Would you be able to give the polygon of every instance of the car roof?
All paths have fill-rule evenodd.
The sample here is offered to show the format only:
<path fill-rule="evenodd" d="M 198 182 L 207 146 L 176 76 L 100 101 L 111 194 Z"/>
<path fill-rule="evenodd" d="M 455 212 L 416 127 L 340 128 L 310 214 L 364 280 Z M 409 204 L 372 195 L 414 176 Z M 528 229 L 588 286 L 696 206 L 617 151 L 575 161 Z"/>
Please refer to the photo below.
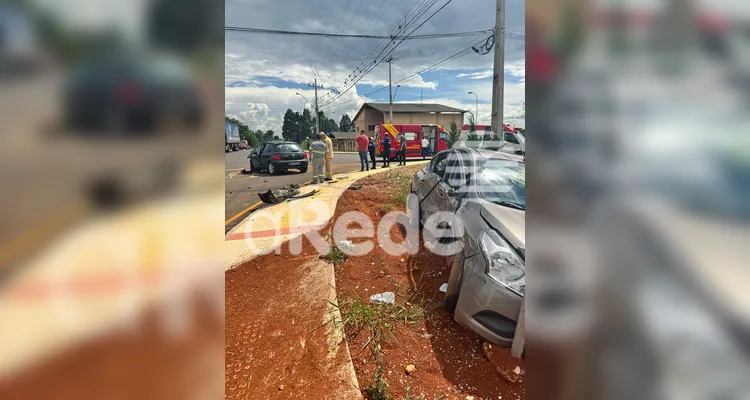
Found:
<path fill-rule="evenodd" d="M 268 141 L 261 143 L 262 144 L 297 144 L 296 142 L 290 141 Z"/>

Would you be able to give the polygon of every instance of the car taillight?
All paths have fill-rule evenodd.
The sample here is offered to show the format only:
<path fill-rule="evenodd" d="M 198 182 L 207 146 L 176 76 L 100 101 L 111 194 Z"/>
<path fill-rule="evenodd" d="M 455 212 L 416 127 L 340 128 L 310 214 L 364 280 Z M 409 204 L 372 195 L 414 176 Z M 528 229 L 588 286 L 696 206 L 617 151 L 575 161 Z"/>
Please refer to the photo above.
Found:
<path fill-rule="evenodd" d="M 117 88 L 116 94 L 118 101 L 125 103 L 134 103 L 139 101 L 141 97 L 141 88 L 139 84 L 131 82 L 120 84 Z"/>
<path fill-rule="evenodd" d="M 303 153 L 303 157 L 304 159 L 308 159 L 308 157 L 307 153 Z"/>
<path fill-rule="evenodd" d="M 273 154 L 275 155 L 272 155 L 272 159 L 277 161 L 282 160 L 282 159 L 281 155 L 277 154 Z"/>

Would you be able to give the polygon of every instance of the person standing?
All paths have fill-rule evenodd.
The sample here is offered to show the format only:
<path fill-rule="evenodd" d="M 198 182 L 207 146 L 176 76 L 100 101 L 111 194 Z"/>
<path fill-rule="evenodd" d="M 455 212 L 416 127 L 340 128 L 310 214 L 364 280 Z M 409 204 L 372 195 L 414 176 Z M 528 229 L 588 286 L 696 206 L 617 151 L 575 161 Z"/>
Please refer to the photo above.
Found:
<path fill-rule="evenodd" d="M 333 146 L 331 138 L 327 135 L 321 131 L 321 134 L 325 137 L 324 142 L 327 147 L 327 152 L 325 158 L 325 181 L 332 181 L 332 162 L 334 155 L 333 150 Z"/>
<path fill-rule="evenodd" d="M 405 165 L 406 165 L 406 160 L 405 156 L 406 148 L 406 139 L 403 133 L 399 132 L 397 138 L 399 142 L 399 151 L 397 155 L 397 159 L 399 162 L 398 166 Z"/>
<path fill-rule="evenodd" d="M 375 141 L 373 137 L 370 137 L 369 140 L 368 149 L 372 163 L 372 169 L 376 169 L 376 145 Z"/>
<path fill-rule="evenodd" d="M 361 171 L 365 171 L 365 169 L 369 171 L 369 163 L 367 159 L 369 141 L 366 135 L 364 130 L 361 130 L 360 134 L 355 139 L 359 155 L 361 167 Z"/>
<path fill-rule="evenodd" d="M 426 157 L 429 153 L 429 140 L 425 137 L 423 137 L 422 142 L 422 154 L 423 160 L 427 158 Z"/>
<path fill-rule="evenodd" d="M 324 171 L 327 152 L 327 146 L 324 141 L 325 134 L 321 132 L 318 138 L 310 144 L 310 162 L 312 163 L 313 183 L 323 183 L 325 179 L 325 171 Z"/>
<path fill-rule="evenodd" d="M 389 132 L 385 132 L 383 142 L 383 149 L 382 153 L 383 159 L 383 168 L 391 166 L 390 165 L 390 160 L 391 140 Z"/>

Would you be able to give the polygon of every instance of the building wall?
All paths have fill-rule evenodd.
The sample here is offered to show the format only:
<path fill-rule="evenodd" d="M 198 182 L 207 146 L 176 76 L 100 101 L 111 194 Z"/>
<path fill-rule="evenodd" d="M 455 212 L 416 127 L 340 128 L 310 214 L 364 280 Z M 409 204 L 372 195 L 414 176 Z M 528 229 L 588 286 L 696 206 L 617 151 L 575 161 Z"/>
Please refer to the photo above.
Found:
<path fill-rule="evenodd" d="M 439 125 L 443 125 L 444 129 L 449 130 L 451 122 L 454 118 L 459 129 L 463 126 L 464 122 L 463 114 L 441 114 L 439 118 Z"/>
<path fill-rule="evenodd" d="M 384 122 L 384 117 L 383 113 L 377 110 L 373 109 L 366 109 L 354 120 L 356 131 L 357 133 L 362 129 L 364 129 L 368 135 L 374 134 L 374 129 L 368 129 L 372 126 Z"/>
<path fill-rule="evenodd" d="M 437 124 L 442 125 L 445 129 L 449 129 L 451 120 L 455 119 L 456 123 L 459 128 L 464 125 L 464 118 L 462 114 L 409 113 L 393 113 L 393 124 Z M 354 122 L 357 133 L 361 129 L 365 129 L 369 136 L 375 132 L 368 127 L 379 123 L 383 123 L 388 120 L 388 112 L 384 113 L 374 109 L 365 109 Z"/>

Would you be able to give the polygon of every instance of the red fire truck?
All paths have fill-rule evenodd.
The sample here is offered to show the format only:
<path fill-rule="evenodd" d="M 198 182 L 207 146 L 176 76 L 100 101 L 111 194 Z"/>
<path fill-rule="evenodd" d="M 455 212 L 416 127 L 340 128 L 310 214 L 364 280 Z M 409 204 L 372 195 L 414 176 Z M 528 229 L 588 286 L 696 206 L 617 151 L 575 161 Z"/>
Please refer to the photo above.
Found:
<path fill-rule="evenodd" d="M 441 125 L 403 124 L 381 124 L 375 125 L 375 140 L 377 144 L 377 148 L 376 152 L 379 156 L 383 150 L 383 140 L 387 134 L 391 137 L 391 144 L 390 157 L 394 159 L 399 149 L 399 144 L 397 137 L 399 132 L 404 134 L 407 140 L 406 157 L 422 157 L 422 139 L 426 138 L 429 142 L 429 146 L 433 154 L 448 149 L 448 134 Z"/>

